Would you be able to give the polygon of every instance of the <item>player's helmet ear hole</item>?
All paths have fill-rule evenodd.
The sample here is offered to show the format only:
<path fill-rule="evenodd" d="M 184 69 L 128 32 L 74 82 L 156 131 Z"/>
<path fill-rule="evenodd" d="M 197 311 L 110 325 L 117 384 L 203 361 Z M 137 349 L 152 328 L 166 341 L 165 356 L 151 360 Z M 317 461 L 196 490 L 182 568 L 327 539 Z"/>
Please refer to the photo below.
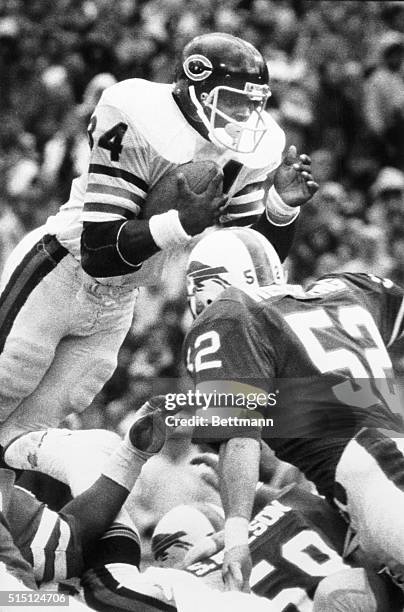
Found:
<path fill-rule="evenodd" d="M 207 301 L 207 305 L 211 304 L 213 300 L 212 299 L 208 299 Z"/>

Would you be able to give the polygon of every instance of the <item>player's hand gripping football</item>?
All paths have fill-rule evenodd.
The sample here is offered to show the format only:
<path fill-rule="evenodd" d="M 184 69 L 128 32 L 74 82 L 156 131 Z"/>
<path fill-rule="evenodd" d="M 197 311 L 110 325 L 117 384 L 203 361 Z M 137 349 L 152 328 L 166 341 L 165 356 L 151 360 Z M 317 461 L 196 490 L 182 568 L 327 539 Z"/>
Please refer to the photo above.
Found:
<path fill-rule="evenodd" d="M 249 580 L 250 578 L 252 567 L 251 556 L 248 545 L 246 544 L 232 547 L 232 548 L 225 550 L 222 571 L 222 575 L 226 590 L 248 592 L 250 592 Z"/>
<path fill-rule="evenodd" d="M 198 194 L 191 190 L 184 175 L 179 173 L 177 178 L 178 192 L 178 199 L 177 204 L 179 219 L 186 233 L 192 236 L 199 234 L 207 228 L 216 224 L 223 213 L 227 196 L 223 196 L 222 189 L 223 176 L 219 169 L 217 173 L 204 192 Z"/>
<path fill-rule="evenodd" d="M 311 160 L 309 156 L 304 154 L 298 156 L 296 148 L 293 144 L 289 148 L 282 162 L 275 173 L 274 180 L 274 186 L 279 195 L 288 206 L 297 207 L 306 203 L 315 194 L 320 186 L 315 182 L 311 173 Z"/>
<path fill-rule="evenodd" d="M 165 443 L 166 437 L 166 426 L 165 419 L 168 414 L 173 414 L 172 410 L 169 413 L 165 407 L 165 395 L 159 395 L 152 398 L 143 404 L 136 414 L 135 420 L 128 433 L 131 444 L 139 451 L 149 454 L 154 454 L 159 452 Z"/>

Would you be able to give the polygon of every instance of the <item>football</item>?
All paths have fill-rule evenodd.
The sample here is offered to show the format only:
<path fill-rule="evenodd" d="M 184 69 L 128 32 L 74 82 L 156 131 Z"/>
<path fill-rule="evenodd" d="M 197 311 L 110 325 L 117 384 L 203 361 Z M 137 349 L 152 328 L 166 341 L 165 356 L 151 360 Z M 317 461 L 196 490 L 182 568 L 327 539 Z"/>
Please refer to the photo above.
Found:
<path fill-rule="evenodd" d="M 204 161 L 190 162 L 180 165 L 175 169 L 164 175 L 154 186 L 149 192 L 144 205 L 142 218 L 149 219 L 153 215 L 163 213 L 170 209 L 177 207 L 176 203 L 178 194 L 177 177 L 180 172 L 184 175 L 191 190 L 199 194 L 206 190 L 206 189 L 216 174 L 219 167 L 217 163 L 213 161 L 205 160 Z"/>

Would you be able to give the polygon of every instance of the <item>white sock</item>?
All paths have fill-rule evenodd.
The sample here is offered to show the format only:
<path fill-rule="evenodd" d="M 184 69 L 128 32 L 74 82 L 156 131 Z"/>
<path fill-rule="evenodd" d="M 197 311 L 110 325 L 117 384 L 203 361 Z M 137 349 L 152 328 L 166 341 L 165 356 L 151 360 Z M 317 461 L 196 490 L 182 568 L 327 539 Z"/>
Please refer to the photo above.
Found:
<path fill-rule="evenodd" d="M 40 471 L 68 485 L 74 497 L 91 486 L 101 474 L 104 466 L 114 449 L 121 444 L 121 439 L 117 434 L 104 430 L 79 430 L 55 429 L 30 432 L 21 436 L 9 445 L 4 456 L 5 462 L 11 467 L 18 469 Z"/>
<path fill-rule="evenodd" d="M 84 430 L 48 429 L 28 433 L 21 436 L 9 445 L 4 454 L 4 459 L 7 464 L 15 469 L 39 471 L 48 475 L 68 485 L 74 497 L 90 487 L 102 473 L 131 492 L 144 464 L 152 454 L 134 448 L 127 435 L 123 441 L 118 435 L 108 431 L 100 430 Z"/>
<path fill-rule="evenodd" d="M 68 485 L 67 465 L 64 450 L 66 446 L 66 442 L 72 433 L 69 429 L 49 429 L 26 433 L 14 440 L 7 448 L 4 454 L 4 461 L 11 467 L 17 469 L 39 471 L 49 475 Z"/>
<path fill-rule="evenodd" d="M 144 464 L 153 454 L 134 448 L 130 441 L 127 434 L 125 438 L 115 450 L 106 463 L 102 472 L 103 474 L 126 489 L 130 492 L 134 486 Z"/>

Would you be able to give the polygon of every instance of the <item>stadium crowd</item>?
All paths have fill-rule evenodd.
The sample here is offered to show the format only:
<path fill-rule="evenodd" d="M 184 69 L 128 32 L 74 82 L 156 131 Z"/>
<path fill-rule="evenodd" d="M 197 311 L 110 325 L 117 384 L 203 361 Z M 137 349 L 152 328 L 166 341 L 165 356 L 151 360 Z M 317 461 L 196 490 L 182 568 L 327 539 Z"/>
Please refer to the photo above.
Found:
<path fill-rule="evenodd" d="M 170 83 L 173 76 L 173 59 L 186 42 L 201 32 L 224 31 L 243 37 L 261 49 L 268 62 L 272 85 L 271 110 L 287 134 L 287 142 L 310 155 L 320 190 L 302 212 L 299 229 L 289 263 L 289 278 L 300 283 L 328 271 L 370 271 L 403 283 L 404 243 L 404 2 L 336 2 L 301 0 L 223 0 L 219 7 L 214 0 L 116 0 L 113 4 L 105 0 L 1 0 L 0 5 L 0 72 L 2 83 L 0 94 L 0 164 L 3 179 L 0 188 L 0 266 L 22 235 L 40 224 L 67 199 L 71 179 L 85 167 L 87 154 L 86 125 L 102 90 L 116 80 L 135 77 Z M 172 389 L 172 379 L 181 380 L 180 349 L 187 322 L 185 293 L 180 266 L 170 272 L 170 282 L 143 292 L 136 307 L 133 327 L 122 349 L 116 373 L 86 412 L 68 422 L 69 427 L 103 427 L 123 432 L 126 416 L 151 395 Z M 404 368 L 397 359 L 396 368 Z"/>

